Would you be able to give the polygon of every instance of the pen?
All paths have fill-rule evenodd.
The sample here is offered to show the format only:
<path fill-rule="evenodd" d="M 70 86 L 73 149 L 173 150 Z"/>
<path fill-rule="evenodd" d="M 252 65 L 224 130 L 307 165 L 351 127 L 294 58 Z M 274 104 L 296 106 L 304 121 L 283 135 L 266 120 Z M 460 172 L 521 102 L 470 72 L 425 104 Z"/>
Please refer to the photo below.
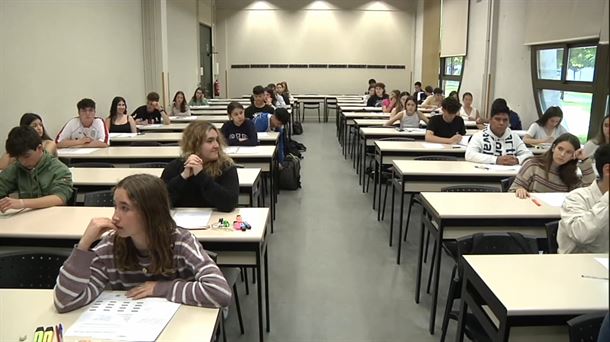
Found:
<path fill-rule="evenodd" d="M 534 203 L 538 206 L 541 206 L 541 204 L 537 199 L 533 198 L 531 199 L 533 203 Z"/>
<path fill-rule="evenodd" d="M 489 170 L 489 168 L 484 166 L 475 165 L 474 167 L 478 169 L 487 170 Z"/>
<path fill-rule="evenodd" d="M 607 280 L 610 278 L 606 277 L 601 277 L 586 275 L 581 275 L 582 278 L 595 279 L 603 280 Z"/>

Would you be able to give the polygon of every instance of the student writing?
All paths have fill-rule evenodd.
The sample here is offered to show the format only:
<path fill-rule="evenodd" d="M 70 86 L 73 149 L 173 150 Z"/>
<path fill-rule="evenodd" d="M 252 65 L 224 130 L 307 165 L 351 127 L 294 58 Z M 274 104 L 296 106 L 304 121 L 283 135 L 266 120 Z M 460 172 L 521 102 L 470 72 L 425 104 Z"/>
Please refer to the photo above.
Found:
<path fill-rule="evenodd" d="M 441 106 L 442 110 L 442 115 L 436 115 L 431 117 L 428 122 L 425 137 L 426 142 L 449 144 L 459 144 L 466 132 L 464 122 L 462 118 L 457 115 L 461 105 L 453 98 L 449 97 L 442 100 Z"/>

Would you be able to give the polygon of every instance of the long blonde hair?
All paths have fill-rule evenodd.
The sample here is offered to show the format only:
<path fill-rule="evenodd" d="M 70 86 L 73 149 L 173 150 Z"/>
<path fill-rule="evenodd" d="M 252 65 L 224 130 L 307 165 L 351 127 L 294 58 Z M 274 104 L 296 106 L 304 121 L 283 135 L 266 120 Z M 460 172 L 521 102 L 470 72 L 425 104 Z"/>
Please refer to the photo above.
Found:
<path fill-rule="evenodd" d="M 201 146 L 206 140 L 209 132 L 213 130 L 217 133 L 220 147 L 218 159 L 214 161 L 204 163 L 202 171 L 211 176 L 216 177 L 220 176 L 225 169 L 234 165 L 233 160 L 224 152 L 224 148 L 227 146 L 224 137 L 212 123 L 203 120 L 201 121 L 192 121 L 185 129 L 180 144 L 182 152 L 182 157 L 186 159 L 189 155 L 193 154 L 200 156 Z"/>

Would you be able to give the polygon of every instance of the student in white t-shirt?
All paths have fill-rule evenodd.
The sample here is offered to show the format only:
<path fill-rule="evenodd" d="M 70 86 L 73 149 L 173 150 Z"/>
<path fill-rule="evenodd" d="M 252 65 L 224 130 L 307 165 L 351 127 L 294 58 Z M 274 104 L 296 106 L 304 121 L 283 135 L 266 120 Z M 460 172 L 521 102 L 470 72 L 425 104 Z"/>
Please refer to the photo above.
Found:
<path fill-rule="evenodd" d="M 478 110 L 472 106 L 473 100 L 473 95 L 469 92 L 465 92 L 462 97 L 462 106 L 460 109 L 459 114 L 463 119 L 465 121 L 475 121 L 481 118 Z"/>
<path fill-rule="evenodd" d="M 563 117 L 563 113 L 560 107 L 556 106 L 550 106 L 538 120 L 532 123 L 524 137 L 523 141 L 527 144 L 533 145 L 547 143 L 553 143 L 555 139 L 563 134 L 568 132 L 561 124 Z"/>
<path fill-rule="evenodd" d="M 96 116 L 95 107 L 95 102 L 91 99 L 86 98 L 81 100 L 77 103 L 78 112 L 79 116 L 71 119 L 67 122 L 56 137 L 57 148 L 80 147 L 91 147 L 93 148 L 108 147 L 109 134 L 103 119 Z"/>

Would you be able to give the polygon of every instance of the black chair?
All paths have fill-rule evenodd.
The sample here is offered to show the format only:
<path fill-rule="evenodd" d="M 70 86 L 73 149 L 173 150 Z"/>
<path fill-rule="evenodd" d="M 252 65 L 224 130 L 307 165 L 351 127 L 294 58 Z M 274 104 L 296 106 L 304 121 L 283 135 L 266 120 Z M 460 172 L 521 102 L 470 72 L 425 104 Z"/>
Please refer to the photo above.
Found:
<path fill-rule="evenodd" d="M 557 254 L 558 248 L 557 235 L 558 231 L 559 221 L 554 221 L 545 224 L 545 228 L 547 237 L 547 252 L 550 254 Z"/>
<path fill-rule="evenodd" d="M 320 102 L 303 101 L 302 106 L 302 118 L 301 122 L 305 122 L 305 113 L 306 109 L 313 109 L 317 110 L 318 116 L 318 121 L 321 122 L 321 113 Z"/>
<path fill-rule="evenodd" d="M 501 180 L 501 186 L 502 192 L 508 192 L 515 178 L 513 175 L 512 177 L 506 178 Z"/>
<path fill-rule="evenodd" d="M 527 236 L 517 233 L 478 233 L 473 235 L 460 238 L 456 240 L 456 244 L 459 261 L 453 269 L 442 324 L 442 332 L 440 342 L 444 341 L 447 333 L 448 324 L 450 319 L 458 320 L 458 310 L 452 310 L 455 299 L 460 299 L 462 282 L 462 276 L 463 272 L 461 263 L 463 255 L 488 254 L 538 254 L 538 246 L 536 238 Z M 474 341 L 492 341 L 484 332 L 480 325 L 469 313 L 466 318 L 465 333 L 468 338 Z"/>
<path fill-rule="evenodd" d="M 144 162 L 140 163 L 136 163 L 130 164 L 130 168 L 164 168 L 166 167 L 168 163 L 166 162 Z"/>
<path fill-rule="evenodd" d="M 113 190 L 102 190 L 100 191 L 89 192 L 84 194 L 84 206 L 101 207 L 114 207 L 113 194 Z"/>
<path fill-rule="evenodd" d="M 76 206 L 78 190 L 78 188 L 74 187 L 73 186 L 73 191 L 71 197 L 67 199 L 66 204 L 66 206 Z"/>
<path fill-rule="evenodd" d="M 55 285 L 60 268 L 71 252 L 67 250 L 61 250 L 53 251 L 45 249 L 39 253 L 32 251 L 21 251 L 11 252 L 0 255 L 0 288 L 42 289 L 52 289 Z"/>
<path fill-rule="evenodd" d="M 582 315 L 574 318 L 568 321 L 567 322 L 569 333 L 570 342 L 594 342 L 598 340 L 600 330 L 603 320 L 607 313 L 603 312 L 604 313 L 595 313 Z"/>
<path fill-rule="evenodd" d="M 74 163 L 70 164 L 70 167 L 85 168 L 115 168 L 114 164 L 105 162 L 81 162 L 77 163 Z"/>

